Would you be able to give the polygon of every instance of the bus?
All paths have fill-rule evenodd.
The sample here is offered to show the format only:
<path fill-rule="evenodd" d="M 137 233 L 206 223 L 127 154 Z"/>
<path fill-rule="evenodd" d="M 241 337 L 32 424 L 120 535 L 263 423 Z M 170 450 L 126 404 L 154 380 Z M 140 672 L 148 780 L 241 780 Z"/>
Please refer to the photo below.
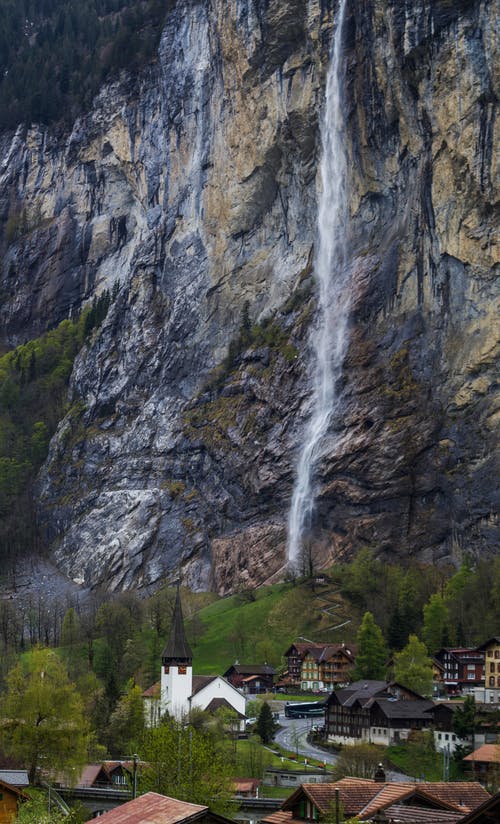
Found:
<path fill-rule="evenodd" d="M 320 716 L 324 715 L 325 709 L 325 701 L 317 701 L 313 702 L 286 702 L 285 707 L 285 717 L 290 718 L 307 718 Z"/>

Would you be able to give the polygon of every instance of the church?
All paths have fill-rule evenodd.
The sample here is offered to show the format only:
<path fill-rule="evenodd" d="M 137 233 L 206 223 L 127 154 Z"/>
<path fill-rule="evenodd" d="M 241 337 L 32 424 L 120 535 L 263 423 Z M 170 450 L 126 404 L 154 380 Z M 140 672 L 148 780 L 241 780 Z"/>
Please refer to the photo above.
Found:
<path fill-rule="evenodd" d="M 178 720 L 188 719 L 191 710 L 195 708 L 209 712 L 214 712 L 222 706 L 237 712 L 239 732 L 245 732 L 245 696 L 224 678 L 218 675 L 208 676 L 199 676 L 193 675 L 192 661 L 193 655 L 185 634 L 179 588 L 178 586 L 170 635 L 161 657 L 161 667 L 160 680 L 143 693 L 146 725 L 150 727 L 157 726 L 160 720 L 166 713 Z"/>

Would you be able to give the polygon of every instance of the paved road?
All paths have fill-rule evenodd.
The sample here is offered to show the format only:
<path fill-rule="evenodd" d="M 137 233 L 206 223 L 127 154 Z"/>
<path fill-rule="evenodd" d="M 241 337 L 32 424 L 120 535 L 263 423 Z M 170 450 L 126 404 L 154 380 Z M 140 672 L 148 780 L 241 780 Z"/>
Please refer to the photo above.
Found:
<path fill-rule="evenodd" d="M 313 746 L 306 739 L 307 734 L 313 725 L 317 724 L 322 725 L 323 721 L 321 717 L 310 719 L 290 719 L 285 717 L 281 712 L 279 721 L 281 729 L 277 732 L 274 739 L 277 743 L 293 752 L 298 750 L 299 755 L 309 758 L 314 758 L 322 761 L 326 761 L 329 765 L 334 765 L 338 759 L 338 755 L 323 750 Z M 386 771 L 387 780 L 394 782 L 411 782 L 417 779 L 399 772 Z"/>
<path fill-rule="evenodd" d="M 312 726 L 316 724 L 322 725 L 323 721 L 321 717 L 310 719 L 288 719 L 281 712 L 279 721 L 281 728 L 275 735 L 275 742 L 293 752 L 298 750 L 299 755 L 310 758 L 314 758 L 322 761 L 327 760 L 328 764 L 333 764 L 337 760 L 338 756 L 334 754 L 315 747 L 305 739 Z"/>

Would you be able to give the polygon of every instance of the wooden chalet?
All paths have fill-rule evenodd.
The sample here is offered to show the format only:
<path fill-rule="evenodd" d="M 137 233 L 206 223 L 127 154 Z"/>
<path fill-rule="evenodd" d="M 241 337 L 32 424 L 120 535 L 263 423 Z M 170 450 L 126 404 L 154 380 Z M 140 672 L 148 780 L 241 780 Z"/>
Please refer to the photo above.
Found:
<path fill-rule="evenodd" d="M 367 680 L 356 682 L 344 689 L 334 691 L 326 701 L 325 721 L 326 733 L 329 740 L 337 743 L 348 744 L 358 743 L 362 741 L 385 745 L 407 739 L 412 731 L 430 728 L 433 724 L 433 702 L 395 682 Z"/>
<path fill-rule="evenodd" d="M 260 694 L 272 691 L 276 672 L 274 668 L 267 664 L 258 665 L 252 664 L 239 664 L 239 662 L 234 662 L 222 676 L 235 687 L 241 690 L 247 694 Z"/>
<path fill-rule="evenodd" d="M 471 648 L 443 648 L 434 655 L 436 661 L 443 666 L 443 682 L 447 693 L 453 695 L 465 693 L 473 693 L 474 688 L 484 683 L 484 674 L 485 654 L 481 649 Z"/>
<path fill-rule="evenodd" d="M 0 779 L 0 824 L 11 824 L 16 820 L 19 806 L 21 802 L 28 800 L 28 796 L 19 788 Z"/>
<path fill-rule="evenodd" d="M 283 653 L 287 661 L 287 670 L 286 677 L 282 680 L 284 685 L 299 687 L 303 690 L 310 690 L 314 692 L 330 691 L 340 685 L 348 684 L 355 662 L 355 653 L 354 649 L 343 644 L 317 644 L 310 643 L 294 643 Z"/>
<path fill-rule="evenodd" d="M 464 762 L 472 771 L 475 778 L 483 783 L 495 782 L 498 787 L 500 784 L 500 744 L 484 744 L 465 757 Z"/>
<path fill-rule="evenodd" d="M 334 816 L 337 800 L 344 817 L 358 816 L 360 821 L 384 820 L 384 815 L 387 821 L 415 822 L 459 824 L 464 815 L 471 812 L 488 800 L 490 796 L 479 783 L 475 782 L 420 782 L 397 783 L 369 779 L 345 778 L 333 784 L 303 784 L 282 805 L 280 811 L 266 815 L 261 824 L 301 824 L 307 822 L 331 821 Z"/>

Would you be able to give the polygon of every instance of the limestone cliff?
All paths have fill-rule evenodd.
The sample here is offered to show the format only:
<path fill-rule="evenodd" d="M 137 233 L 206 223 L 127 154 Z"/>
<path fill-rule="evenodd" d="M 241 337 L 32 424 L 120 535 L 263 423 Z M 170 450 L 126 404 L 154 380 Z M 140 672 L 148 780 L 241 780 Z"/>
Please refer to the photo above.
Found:
<path fill-rule="evenodd" d="M 314 315 L 313 251 L 315 236 L 319 118 L 336 4 L 322 0 L 195 0 L 170 5 L 157 61 L 138 77 L 125 76 L 102 90 L 90 112 L 67 135 L 35 128 L 1 136 L 0 219 L 6 229 L 18 213 L 26 216 L 26 230 L 14 241 L 3 231 L 0 316 L 5 346 L 36 336 L 115 283 L 121 287 L 104 323 L 76 360 L 71 386 L 71 408 L 52 443 L 38 486 L 40 522 L 56 562 L 71 578 L 111 588 L 153 584 L 182 568 L 191 585 L 227 591 L 264 582 L 282 568 L 296 452 L 309 404 L 308 331 Z M 495 551 L 494 447 L 499 414 L 494 393 L 498 338 L 495 148 L 498 71 L 496 0 L 351 0 L 345 42 L 351 197 L 350 264 L 354 295 L 349 353 L 345 362 L 342 415 L 333 421 L 320 481 L 312 543 L 324 561 L 371 546 L 378 553 L 433 561 Z"/>

